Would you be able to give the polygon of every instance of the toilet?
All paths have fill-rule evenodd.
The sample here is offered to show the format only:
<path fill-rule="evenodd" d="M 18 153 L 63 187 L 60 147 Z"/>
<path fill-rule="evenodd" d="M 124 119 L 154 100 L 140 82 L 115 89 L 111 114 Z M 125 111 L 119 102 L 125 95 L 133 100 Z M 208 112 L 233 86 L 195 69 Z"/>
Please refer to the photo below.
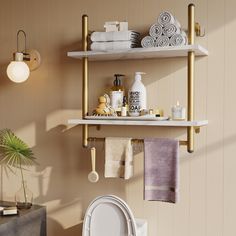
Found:
<path fill-rule="evenodd" d="M 83 227 L 83 231 L 82 236 L 147 236 L 147 224 L 146 220 L 139 219 L 135 219 L 132 212 L 128 206 L 126 202 L 116 196 L 112 195 L 106 195 L 104 196 L 100 196 L 93 200 L 90 204 L 87 210 L 84 218 Z"/>

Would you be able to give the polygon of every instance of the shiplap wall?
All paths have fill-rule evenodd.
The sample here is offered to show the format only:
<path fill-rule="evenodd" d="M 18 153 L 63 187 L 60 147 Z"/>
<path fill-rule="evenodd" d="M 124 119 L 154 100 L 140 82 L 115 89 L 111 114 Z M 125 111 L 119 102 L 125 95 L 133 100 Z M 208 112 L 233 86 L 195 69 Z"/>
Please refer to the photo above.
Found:
<path fill-rule="evenodd" d="M 88 13 L 90 30 L 102 30 L 105 21 L 114 20 L 128 20 L 130 28 L 145 33 L 162 10 L 170 10 L 186 29 L 187 25 L 187 5 L 191 2 L 184 0 L 175 1 L 169 0 L 133 0 L 125 1 L 103 0 L 97 1 L 67 0 L 21 0 L 1 0 L 0 15 L 0 43 L 1 47 L 0 60 L 0 101 L 1 107 L 0 128 L 8 127 L 13 129 L 26 141 L 31 143 L 40 164 L 27 174 L 29 185 L 35 195 L 35 202 L 47 204 L 48 210 L 48 236 L 81 235 L 81 222 L 85 211 L 90 201 L 98 195 L 109 193 L 115 194 L 125 199 L 132 209 L 136 217 L 148 219 L 149 236 L 236 236 L 235 222 L 236 214 L 236 176 L 235 165 L 236 141 L 235 112 L 236 86 L 234 58 L 236 53 L 236 2 L 232 0 L 206 0 L 192 1 L 196 6 L 196 19 L 206 30 L 206 36 L 195 41 L 208 48 L 210 56 L 196 59 L 195 102 L 195 117 L 199 119 L 209 119 L 209 125 L 201 130 L 200 134 L 195 136 L 195 154 L 187 154 L 186 149 L 181 146 L 180 171 L 180 202 L 176 205 L 159 202 L 143 202 L 143 153 L 135 154 L 135 177 L 128 181 L 116 180 L 107 180 L 103 179 L 104 148 L 102 144 L 97 145 L 98 153 L 97 167 L 101 180 L 96 184 L 91 184 L 86 180 L 90 169 L 89 152 L 81 148 L 81 128 L 77 127 L 62 134 L 63 126 L 58 126 L 74 114 L 79 115 L 81 110 L 81 62 L 66 57 L 66 51 L 80 48 L 81 34 L 81 14 Z M 148 74 L 142 79 L 148 91 L 148 103 L 150 107 L 162 107 L 168 115 L 171 107 L 178 100 L 186 106 L 186 59 L 141 60 L 140 61 L 104 62 L 90 63 L 90 110 L 97 106 L 97 97 L 110 87 L 114 73 L 126 73 L 125 85 L 129 88 L 135 71 L 144 71 Z M 6 78 L 5 70 L 12 53 L 16 47 L 16 33 L 17 29 L 24 29 L 27 34 L 29 46 L 38 49 L 42 56 L 42 66 L 32 74 L 28 82 L 20 85 L 13 84 Z M 149 136 L 185 138 L 185 130 L 179 129 L 134 127 L 123 129 L 115 127 L 104 127 L 100 132 L 91 127 L 91 134 L 99 136 L 129 136 L 136 137 Z M 7 179 L 2 171 L 1 186 L 1 197 L 11 200 L 19 185 L 19 177 L 11 176 Z"/>

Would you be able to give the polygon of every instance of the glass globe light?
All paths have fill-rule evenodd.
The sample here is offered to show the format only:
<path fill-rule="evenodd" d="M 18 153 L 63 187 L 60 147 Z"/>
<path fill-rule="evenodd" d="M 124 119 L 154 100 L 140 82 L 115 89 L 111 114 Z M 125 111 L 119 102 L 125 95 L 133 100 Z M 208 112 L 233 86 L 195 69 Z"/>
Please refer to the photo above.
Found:
<path fill-rule="evenodd" d="M 15 53 L 15 61 L 13 61 L 8 65 L 7 70 L 7 74 L 10 80 L 14 81 L 12 82 L 20 83 L 25 81 L 28 79 L 30 72 L 28 65 L 23 61 L 23 53 L 17 53 L 19 52 Z"/>

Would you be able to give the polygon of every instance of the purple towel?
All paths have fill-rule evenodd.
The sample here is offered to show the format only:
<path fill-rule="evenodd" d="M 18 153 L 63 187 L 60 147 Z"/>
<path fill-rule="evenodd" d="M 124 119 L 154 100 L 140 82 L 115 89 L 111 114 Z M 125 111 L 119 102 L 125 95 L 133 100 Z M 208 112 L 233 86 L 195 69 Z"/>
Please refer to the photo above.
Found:
<path fill-rule="evenodd" d="M 144 138 L 144 153 L 145 157 L 144 170 L 144 199 L 147 200 L 163 201 L 167 202 L 176 203 L 178 199 L 178 163 L 179 143 L 177 140 L 160 138 Z"/>

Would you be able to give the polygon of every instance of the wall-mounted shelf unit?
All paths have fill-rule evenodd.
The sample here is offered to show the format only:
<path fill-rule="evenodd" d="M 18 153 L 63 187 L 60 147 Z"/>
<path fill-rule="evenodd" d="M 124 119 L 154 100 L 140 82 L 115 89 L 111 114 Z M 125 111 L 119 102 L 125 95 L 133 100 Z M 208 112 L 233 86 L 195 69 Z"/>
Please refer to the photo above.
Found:
<path fill-rule="evenodd" d="M 194 4 L 189 4 L 188 9 L 188 45 L 176 47 L 167 47 L 159 48 L 161 47 L 149 48 L 136 48 L 128 50 L 99 51 L 88 51 L 88 42 L 89 38 L 88 29 L 88 16 L 83 14 L 82 21 L 82 33 L 83 51 L 68 52 L 67 55 L 73 58 L 82 60 L 82 73 L 83 81 L 82 85 L 83 90 L 82 99 L 82 119 L 78 118 L 72 119 L 68 121 L 69 124 L 78 125 L 82 125 L 83 129 L 83 146 L 88 148 L 88 141 L 93 140 L 105 140 L 102 138 L 93 138 L 89 137 L 89 125 L 128 125 L 151 126 L 174 127 L 182 127 L 187 129 L 187 141 L 180 141 L 180 145 L 186 145 L 189 153 L 194 152 L 194 132 L 198 133 L 201 126 L 204 126 L 208 124 L 208 120 L 200 120 L 198 121 L 194 120 L 194 78 L 195 56 L 208 56 L 208 51 L 200 45 L 194 44 L 195 34 L 200 37 L 200 25 L 194 20 L 195 8 Z M 89 118 L 88 107 L 88 71 L 89 61 L 100 61 L 123 60 L 149 59 L 156 58 L 175 58 L 177 57 L 187 57 L 187 121 L 175 121 L 167 120 L 169 121 L 145 120 L 131 120 L 113 119 Z"/>

